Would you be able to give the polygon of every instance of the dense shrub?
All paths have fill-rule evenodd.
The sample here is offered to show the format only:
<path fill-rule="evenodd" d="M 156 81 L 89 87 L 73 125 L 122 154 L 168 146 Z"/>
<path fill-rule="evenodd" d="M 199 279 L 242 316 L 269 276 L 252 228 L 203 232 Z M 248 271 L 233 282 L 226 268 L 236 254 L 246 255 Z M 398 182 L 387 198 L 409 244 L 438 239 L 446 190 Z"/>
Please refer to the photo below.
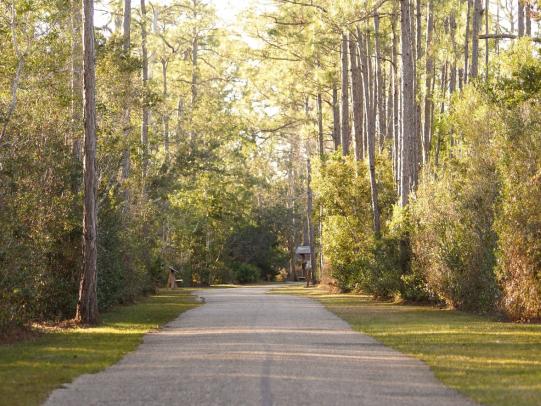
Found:
<path fill-rule="evenodd" d="M 255 265 L 243 263 L 235 263 L 232 267 L 233 271 L 233 275 L 235 282 L 242 284 L 253 283 L 259 281 L 261 277 L 261 270 L 257 267 Z"/>
<path fill-rule="evenodd" d="M 455 140 L 455 147 L 447 148 L 449 156 L 444 158 L 445 165 L 437 171 L 436 176 L 426 175 L 411 206 L 413 223 L 412 242 L 412 274 L 421 276 L 430 295 L 450 305 L 468 310 L 485 311 L 499 307 L 512 319 L 537 319 L 541 317 L 541 143 L 540 137 L 541 63 L 528 40 L 522 40 L 500 58 L 496 78 L 488 83 L 469 86 L 453 104 L 453 110 L 447 121 L 453 124 L 451 135 Z"/>
<path fill-rule="evenodd" d="M 18 137 L 19 142 L 13 144 L 9 150 L 3 148 L 0 153 L 0 242 L 0 329 L 6 329 L 12 325 L 20 325 L 31 319 L 39 318 L 56 319 L 72 316 L 77 296 L 64 294 L 77 291 L 81 227 L 74 217 L 81 212 L 76 193 L 65 186 L 78 177 L 78 171 L 66 157 L 70 152 L 62 142 L 66 128 L 43 115 L 42 123 L 32 123 L 29 117 L 21 116 L 21 125 L 28 126 L 25 130 L 10 135 Z M 47 134 L 48 140 L 35 136 L 36 126 L 41 124 L 41 133 Z"/>
<path fill-rule="evenodd" d="M 494 169 L 487 165 L 472 166 L 473 161 L 466 164 L 457 163 L 452 169 L 448 168 L 444 175 L 436 181 L 425 181 L 418 190 L 418 195 L 412 206 L 415 225 L 411 238 L 413 261 L 412 266 L 415 274 L 424 276 L 427 290 L 432 297 L 454 307 L 468 310 L 485 311 L 493 309 L 499 296 L 493 269 L 495 261 L 494 254 L 496 236 L 492 229 L 497 186 Z"/>
<path fill-rule="evenodd" d="M 498 152 L 498 167 L 503 186 L 501 204 L 496 223 L 496 228 L 499 238 L 497 271 L 503 291 L 501 305 L 506 314 L 514 319 L 541 319 L 541 120 L 541 62 L 528 41 L 524 40 L 502 59 L 502 75 L 491 90 L 494 100 L 494 105 L 500 106 L 498 110 L 502 121 L 502 130 L 499 134 L 495 147 Z"/>
<path fill-rule="evenodd" d="M 496 304 L 499 294 L 494 273 L 496 237 L 493 227 L 496 200 L 498 196 L 499 182 L 494 162 L 489 148 L 494 138 L 494 131 L 497 127 L 497 117 L 487 104 L 482 94 L 472 87 L 465 91 L 462 99 L 454 104 L 451 120 L 457 133 L 462 139 L 458 147 L 450 150 L 451 156 L 447 159 L 445 167 L 434 175 L 425 174 L 412 205 L 413 231 L 411 237 L 414 273 L 424 276 L 428 293 L 435 299 L 457 308 L 475 311 L 491 311 Z"/>
<path fill-rule="evenodd" d="M 362 162 L 357 163 L 350 157 L 344 160 L 339 155 L 334 155 L 318 168 L 314 181 L 314 188 L 318 203 L 322 204 L 324 213 L 323 224 L 323 250 L 331 269 L 331 276 L 335 279 L 339 289 L 346 290 L 352 289 L 361 290 L 379 297 L 391 297 L 400 290 L 400 278 L 399 255 L 394 239 L 386 237 L 387 229 L 385 225 L 391 216 L 393 204 L 397 196 L 393 187 L 392 173 L 387 156 L 380 156 L 378 160 L 378 195 L 383 227 L 383 237 L 376 239 L 373 230 L 369 176 L 366 164 Z"/>

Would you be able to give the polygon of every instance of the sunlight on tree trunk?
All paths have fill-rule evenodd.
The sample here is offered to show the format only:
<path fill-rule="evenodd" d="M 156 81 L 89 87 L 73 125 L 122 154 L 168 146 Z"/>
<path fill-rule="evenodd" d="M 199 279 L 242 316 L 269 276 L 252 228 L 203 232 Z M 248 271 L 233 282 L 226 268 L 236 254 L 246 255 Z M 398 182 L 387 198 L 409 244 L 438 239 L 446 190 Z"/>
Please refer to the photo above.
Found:
<path fill-rule="evenodd" d="M 79 291 L 79 296 L 75 319 L 84 324 L 95 324 L 98 320 L 97 285 L 97 185 L 96 162 L 96 109 L 95 78 L 94 19 L 94 0 L 83 0 L 83 46 L 84 58 L 83 69 L 84 91 L 84 195 L 83 236 L 83 267 Z"/>

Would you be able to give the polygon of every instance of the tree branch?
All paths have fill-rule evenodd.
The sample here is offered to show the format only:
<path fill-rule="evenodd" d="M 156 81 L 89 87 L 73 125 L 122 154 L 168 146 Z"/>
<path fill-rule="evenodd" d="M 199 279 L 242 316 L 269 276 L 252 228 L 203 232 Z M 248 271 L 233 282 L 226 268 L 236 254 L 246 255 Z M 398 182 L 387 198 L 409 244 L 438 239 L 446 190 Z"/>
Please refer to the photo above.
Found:
<path fill-rule="evenodd" d="M 516 39 L 518 35 L 512 34 L 502 33 L 500 34 L 485 34 L 479 35 L 479 39 Z M 537 43 L 541 43 L 541 38 L 539 37 L 530 37 L 532 41 Z"/>

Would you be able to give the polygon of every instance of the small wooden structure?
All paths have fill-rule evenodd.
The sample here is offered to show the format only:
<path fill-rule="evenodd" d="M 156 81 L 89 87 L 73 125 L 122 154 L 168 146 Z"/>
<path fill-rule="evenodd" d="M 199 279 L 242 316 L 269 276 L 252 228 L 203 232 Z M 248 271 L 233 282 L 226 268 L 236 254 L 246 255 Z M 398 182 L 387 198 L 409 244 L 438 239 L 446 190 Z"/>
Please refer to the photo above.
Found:
<path fill-rule="evenodd" d="M 177 280 L 176 275 L 178 271 L 172 267 L 169 267 L 169 274 L 168 278 L 167 287 L 172 289 L 177 288 L 177 283 L 183 284 L 183 280 L 182 279 L 178 279 Z"/>
<path fill-rule="evenodd" d="M 303 245 L 296 248 L 295 253 L 300 262 L 301 266 L 296 272 L 296 276 L 297 280 L 306 280 L 309 274 L 311 268 L 310 259 L 311 247 L 308 245 Z"/>

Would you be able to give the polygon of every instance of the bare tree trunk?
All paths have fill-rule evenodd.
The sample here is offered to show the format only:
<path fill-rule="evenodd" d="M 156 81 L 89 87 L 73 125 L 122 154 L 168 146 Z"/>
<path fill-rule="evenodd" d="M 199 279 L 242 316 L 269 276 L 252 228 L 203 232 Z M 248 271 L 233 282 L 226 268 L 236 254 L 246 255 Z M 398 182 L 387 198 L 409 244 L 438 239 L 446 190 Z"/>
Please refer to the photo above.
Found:
<path fill-rule="evenodd" d="M 525 17 L 525 34 L 528 36 L 532 36 L 531 15 L 532 10 L 530 2 L 532 0 L 525 0 L 526 2 L 524 9 Z"/>
<path fill-rule="evenodd" d="M 175 133 L 176 138 L 176 142 L 179 143 L 182 137 L 182 119 L 184 112 L 184 104 L 182 96 L 180 96 L 178 101 L 177 108 L 177 118 L 176 135 Z"/>
<path fill-rule="evenodd" d="M 422 59 L 424 55 L 423 51 L 422 28 L 422 13 L 421 8 L 422 0 L 415 0 L 416 11 L 415 14 L 416 24 L 411 23 L 412 29 L 412 38 L 416 38 L 416 49 L 414 52 L 414 76 L 415 80 L 414 84 L 415 104 L 415 134 L 418 136 L 415 141 L 414 148 L 415 164 L 413 168 L 413 177 L 417 179 L 417 174 L 422 162 L 422 129 L 421 102 L 417 98 L 417 89 L 420 89 L 421 75 L 420 68 Z"/>
<path fill-rule="evenodd" d="M 320 203 L 319 220 L 319 225 L 318 229 L 319 237 L 319 268 L 320 272 L 319 274 L 321 282 L 324 279 L 325 261 L 323 246 L 323 228 L 324 210 L 323 205 L 324 204 Z"/>
<path fill-rule="evenodd" d="M 447 84 L 447 71 L 448 63 L 446 62 L 442 68 L 441 77 L 441 88 L 442 100 L 440 109 L 440 113 L 442 116 L 445 111 L 445 102 L 444 102 L 446 94 Z M 441 130 L 437 137 L 436 148 L 434 160 L 434 164 L 436 168 L 439 166 L 439 159 L 441 148 Z"/>
<path fill-rule="evenodd" d="M 501 32 L 501 14 L 500 16 L 501 10 L 500 12 L 501 8 L 500 0 L 497 0 L 496 5 L 496 22 L 495 26 L 496 34 L 500 34 Z M 499 40 L 496 39 L 495 42 L 496 54 L 499 55 L 500 51 Z"/>
<path fill-rule="evenodd" d="M 433 0 L 428 0 L 426 54 L 426 63 L 425 68 L 426 78 L 425 89 L 424 112 L 423 146 L 423 165 L 428 164 L 430 151 L 432 124 L 432 109 L 433 104 L 432 85 L 434 64 L 433 57 L 434 52 L 432 48 L 432 42 L 434 25 L 433 10 Z"/>
<path fill-rule="evenodd" d="M 508 15 L 508 19 L 510 27 L 510 31 L 511 33 L 515 32 L 515 24 L 514 13 L 513 0 L 505 0 L 506 4 L 506 8 L 507 8 L 509 13 Z"/>
<path fill-rule="evenodd" d="M 325 151 L 324 150 L 324 141 L 323 118 L 323 105 L 321 92 L 317 92 L 317 111 L 318 133 L 318 147 L 319 151 L 320 159 L 323 159 Z"/>
<path fill-rule="evenodd" d="M 167 164 L 169 160 L 169 112 L 167 107 L 168 91 L 167 72 L 168 64 L 167 60 L 163 59 L 161 62 L 162 66 L 163 98 L 165 106 L 165 110 L 163 114 L 163 137 L 164 147 L 165 163 Z"/>
<path fill-rule="evenodd" d="M 373 214 L 373 228 L 375 237 L 380 238 L 381 225 L 379 208 L 378 203 L 378 194 L 375 169 L 375 148 L 376 138 L 375 138 L 377 94 L 375 90 L 370 92 L 370 83 L 374 84 L 374 80 L 377 75 L 372 68 L 370 61 L 370 50 L 368 38 L 359 34 L 359 43 L 360 55 L 362 63 L 362 71 L 365 107 L 365 118 L 367 126 L 367 149 L 369 172 L 371 191 L 371 202 Z"/>
<path fill-rule="evenodd" d="M 83 266 L 81 278 L 75 319 L 80 323 L 89 324 L 95 324 L 98 320 L 97 289 L 97 204 L 96 200 L 97 186 L 96 161 L 96 117 L 95 94 L 95 44 L 93 19 L 94 9 L 94 0 L 83 0 L 83 28 L 84 38 L 83 42 L 84 58 L 84 71 L 83 75 L 84 85 L 84 189 L 83 216 Z"/>
<path fill-rule="evenodd" d="M 192 79 L 191 77 L 192 110 L 194 109 L 197 102 L 198 94 L 199 68 L 199 64 L 198 60 L 199 56 L 199 33 L 197 27 L 194 27 L 192 33 Z M 192 14 L 193 20 L 197 22 L 198 12 L 197 8 L 199 4 L 199 0 L 192 0 L 193 13 Z"/>
<path fill-rule="evenodd" d="M 130 156 L 129 139 L 131 127 L 131 122 L 130 118 L 131 114 L 131 90 L 129 73 L 127 73 L 125 77 L 125 93 L 123 117 L 123 133 L 126 145 L 123 151 L 122 166 L 122 170 L 121 177 L 123 181 L 129 177 L 130 169 Z M 130 56 L 131 38 L 131 0 L 124 0 L 123 32 L 123 52 L 126 58 Z M 129 194 L 126 189 L 126 201 L 129 201 Z"/>
<path fill-rule="evenodd" d="M 347 156 L 349 152 L 350 131 L 349 118 L 349 80 L 348 51 L 348 40 L 345 32 L 342 36 L 342 49 L 341 53 L 342 63 L 342 68 L 341 107 L 341 137 L 342 155 Z"/>
<path fill-rule="evenodd" d="M 362 152 L 362 159 L 367 159 L 367 155 L 368 149 L 367 144 L 368 124 L 366 114 L 365 112 L 367 100 L 365 100 L 364 95 L 364 86 L 362 78 L 362 71 L 360 72 L 361 78 L 361 87 L 363 98 L 362 96 L 361 110 L 363 119 L 362 120 L 361 138 Z M 358 40 L 358 45 L 357 47 L 359 51 L 357 62 L 359 69 L 361 69 L 364 63 L 361 54 L 361 50 L 359 47 L 361 43 L 361 40 Z M 361 38 L 361 34 L 359 29 L 357 26 L 357 39 Z"/>
<path fill-rule="evenodd" d="M 471 77 L 475 78 L 478 76 L 479 56 L 479 34 L 481 26 L 481 21 L 483 9 L 482 8 L 482 0 L 474 0 L 474 9 L 472 25 L 472 54 L 471 73 Z"/>
<path fill-rule="evenodd" d="M 340 113 L 338 95 L 338 91 L 337 86 L 335 82 L 333 82 L 332 95 L 333 122 L 333 135 L 334 147 L 335 151 L 338 151 L 340 144 L 340 135 L 341 131 L 340 126 Z"/>
<path fill-rule="evenodd" d="M 450 92 L 453 93 L 455 92 L 457 85 L 457 53 L 456 34 L 457 26 L 455 14 L 455 11 L 453 10 L 449 18 L 450 31 L 451 37 L 452 51 L 453 49 L 452 56 L 452 60 L 450 78 Z"/>
<path fill-rule="evenodd" d="M 523 0 L 517 0 L 517 4 L 518 22 L 518 36 L 519 38 L 524 36 L 525 32 L 525 24 L 524 5 Z"/>
<path fill-rule="evenodd" d="M 79 161 L 81 160 L 82 122 L 83 100 L 83 62 L 82 58 L 83 54 L 82 47 L 82 18 L 80 1 L 76 0 L 71 0 L 71 20 L 72 42 L 71 65 L 71 100 L 72 138 L 72 149 L 74 157 Z"/>
<path fill-rule="evenodd" d="M 400 138 L 400 99 L 399 101 L 400 93 L 400 89 L 398 69 L 399 60 L 398 57 L 398 41 L 399 37 L 398 30 L 398 17 L 399 11 L 396 3 L 393 3 L 393 15 L 391 21 L 392 31 L 393 35 L 392 40 L 392 49 L 393 95 L 393 160 L 394 176 L 397 187 L 399 190 L 399 180 Z"/>
<path fill-rule="evenodd" d="M 393 69 L 392 62 L 388 65 L 388 75 L 387 73 L 388 82 L 386 86 L 386 125 L 388 137 L 391 141 L 390 152 L 393 153 L 394 143 L 394 114 L 393 107 L 394 103 L 393 96 L 394 98 L 393 81 Z"/>
<path fill-rule="evenodd" d="M 489 72 L 489 40 L 487 37 L 485 40 L 485 79 L 488 80 Z M 485 17 L 485 34 L 488 35 L 489 33 L 489 7 L 490 3 L 489 0 L 485 0 L 485 9 L 484 13 Z"/>
<path fill-rule="evenodd" d="M 129 53 L 131 42 L 131 0 L 124 0 L 124 5 L 123 28 L 123 51 L 126 55 Z"/>
<path fill-rule="evenodd" d="M 294 155 L 294 146 L 291 144 L 287 165 L 287 180 L 288 184 L 287 193 L 287 207 L 291 216 L 291 227 L 292 233 L 288 235 L 287 242 L 288 240 L 289 262 L 289 272 L 288 278 L 292 281 L 297 281 L 297 277 L 295 267 L 295 248 L 297 240 L 296 237 L 297 223 L 295 213 L 296 204 L 295 197 L 295 172 L 293 166 L 293 162 L 297 159 Z"/>
<path fill-rule="evenodd" d="M 350 33 L 349 35 L 348 41 L 349 45 L 349 52 L 351 68 L 351 87 L 352 97 L 353 115 L 354 127 L 353 144 L 355 161 L 359 161 L 363 155 L 362 138 L 363 136 L 362 131 L 363 127 L 362 104 L 363 103 L 362 96 L 361 74 L 357 55 L 356 44 Z"/>
<path fill-rule="evenodd" d="M 415 151 L 415 143 L 417 142 L 415 117 L 416 113 L 414 61 L 413 57 L 409 0 L 400 0 L 401 10 L 401 54 L 402 60 L 401 69 L 402 73 L 401 75 L 402 115 L 401 113 L 402 125 L 400 171 L 400 206 L 403 207 L 407 205 L 409 201 L 409 195 L 416 183 L 416 179 L 414 178 L 416 162 Z"/>
<path fill-rule="evenodd" d="M 192 48 L 192 76 L 191 87 L 192 105 L 192 109 L 194 108 L 197 102 L 198 94 L 198 81 L 199 73 L 198 69 L 199 69 L 198 63 L 199 53 L 199 40 L 198 33 L 194 30 L 194 34 Z"/>
<path fill-rule="evenodd" d="M 416 60 L 420 60 L 423 55 L 422 42 L 423 44 L 422 37 L 422 0 L 415 0 L 416 11 L 415 15 L 416 17 L 416 21 L 415 30 L 417 50 L 416 51 Z"/>
<path fill-rule="evenodd" d="M 141 0 L 141 29 L 142 65 L 143 97 L 143 109 L 142 113 L 141 136 L 142 160 L 142 175 L 144 180 L 147 176 L 148 168 L 148 131 L 150 114 L 150 110 L 148 104 L 148 91 L 149 69 L 147 45 L 147 16 L 145 0 Z"/>
<path fill-rule="evenodd" d="M 385 123 L 385 103 L 384 90 L 385 88 L 382 61 L 380 39 L 380 18 L 378 13 L 374 14 L 375 58 L 376 67 L 375 65 L 377 84 L 377 112 L 378 116 L 379 138 L 380 150 L 383 150 L 384 141 L 387 135 L 387 129 Z"/>
<path fill-rule="evenodd" d="M 312 192 L 311 185 L 311 162 L 309 156 L 306 161 L 307 169 L 307 198 L 306 219 L 308 231 L 308 243 L 310 247 L 310 263 L 311 269 L 309 274 L 305 276 L 306 278 L 306 286 L 308 287 L 310 283 L 314 284 L 316 283 L 315 276 L 316 264 L 314 248 L 315 247 L 314 240 L 314 230 L 312 218 L 313 204 Z"/>
<path fill-rule="evenodd" d="M 464 61 L 464 70 L 463 83 L 464 85 L 468 83 L 469 75 L 469 62 L 470 48 L 469 50 L 470 44 L 470 35 L 471 15 L 472 11 L 471 11 L 474 0 L 467 0 L 467 5 L 466 28 L 465 35 L 464 56 L 465 60 Z"/>

